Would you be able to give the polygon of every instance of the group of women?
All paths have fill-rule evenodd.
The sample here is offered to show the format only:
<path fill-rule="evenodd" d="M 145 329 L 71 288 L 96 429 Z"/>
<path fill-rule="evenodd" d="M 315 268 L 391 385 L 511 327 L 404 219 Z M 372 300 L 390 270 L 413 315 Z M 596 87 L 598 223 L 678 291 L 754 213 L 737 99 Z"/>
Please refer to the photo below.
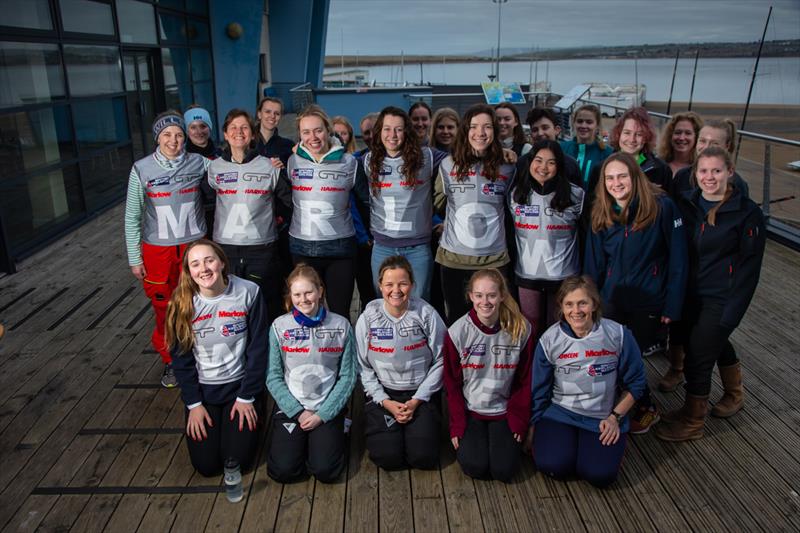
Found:
<path fill-rule="evenodd" d="M 274 399 L 267 466 L 271 478 L 286 483 L 311 474 L 324 483 L 337 479 L 345 466 L 346 405 L 358 377 L 366 397 L 364 428 L 369 456 L 381 468 L 434 468 L 438 464 L 442 392 L 446 393 L 451 441 L 463 471 L 473 477 L 510 481 L 517 471 L 521 448 L 528 443 L 538 469 L 557 478 L 580 477 L 600 487 L 615 481 L 628 431 L 645 431 L 660 418 L 645 381 L 642 353 L 656 351 L 669 327 L 671 368 L 658 387 L 668 391 L 687 381 L 682 409 L 665 414 L 655 433 L 666 441 L 702 437 L 713 365 L 718 364 L 726 392 L 711 414 L 728 417 L 743 406 L 740 366 L 728 337 L 742 318 L 757 282 L 765 238 L 760 209 L 749 199 L 730 159 L 731 132 L 715 121 L 705 124 L 694 114 L 677 114 L 666 127 L 661 160 L 653 154 L 656 134 L 644 109 L 627 110 L 612 131 L 609 150 L 602 138 L 600 110 L 591 105 L 579 107 L 572 117 L 575 139 L 560 143 L 548 132 L 527 143 L 516 107 L 475 105 L 462 116 L 418 102 L 408 112 L 392 106 L 362 119 L 362 129 L 372 123 L 367 149 L 354 155 L 354 131 L 345 117 L 330 118 L 313 104 L 297 115 L 298 145 L 277 135 L 281 102 L 268 97 L 259 104 L 256 124 L 246 110 L 232 109 L 223 123 L 223 148 L 210 147 L 211 118 L 200 108 L 161 114 L 152 125 L 157 151 L 134 164 L 129 182 L 125 224 L 129 264 L 151 300 L 157 318 L 152 341 L 165 363 L 163 386 L 179 385 L 186 407 L 187 441 L 194 466 L 204 475 L 217 474 L 229 458 L 246 467 L 253 463 L 267 388 Z M 369 253 L 373 287 L 359 285 L 363 307 L 354 329 L 347 318 L 363 252 Z M 540 131 L 558 131 L 548 111 L 528 115 Z"/>

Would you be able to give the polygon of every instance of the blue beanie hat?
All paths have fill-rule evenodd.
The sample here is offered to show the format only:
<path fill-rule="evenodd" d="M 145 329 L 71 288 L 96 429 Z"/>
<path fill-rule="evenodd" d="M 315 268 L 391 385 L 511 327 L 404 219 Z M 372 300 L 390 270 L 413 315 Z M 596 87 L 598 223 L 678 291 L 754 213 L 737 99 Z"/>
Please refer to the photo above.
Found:
<path fill-rule="evenodd" d="M 209 112 L 203 108 L 198 107 L 187 110 L 184 114 L 184 120 L 187 127 L 193 122 L 198 120 L 203 122 L 207 125 L 210 130 L 214 130 L 213 129 L 211 118 Z"/>

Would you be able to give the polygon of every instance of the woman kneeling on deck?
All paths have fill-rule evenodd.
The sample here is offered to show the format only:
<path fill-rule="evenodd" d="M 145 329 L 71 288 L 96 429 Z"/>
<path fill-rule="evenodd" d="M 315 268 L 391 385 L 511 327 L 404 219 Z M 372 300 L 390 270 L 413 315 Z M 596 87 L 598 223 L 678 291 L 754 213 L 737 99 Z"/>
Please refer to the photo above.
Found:
<path fill-rule="evenodd" d="M 567 278 L 562 284 L 556 296 L 561 320 L 549 328 L 539 340 L 534 356 L 532 392 L 532 409 L 533 455 L 537 468 L 545 474 L 561 479 L 576 476 L 598 487 L 606 487 L 616 480 L 624 452 L 628 427 L 627 414 L 644 391 L 646 380 L 640 350 L 631 332 L 619 323 L 601 317 L 601 300 L 595 284 L 588 276 Z"/>
<path fill-rule="evenodd" d="M 403 256 L 389 256 L 380 265 L 378 280 L 382 298 L 371 301 L 357 321 L 356 334 L 361 380 L 366 394 L 371 400 L 365 406 L 366 444 L 371 460 L 387 471 L 408 468 L 432 469 L 438 465 L 441 422 L 439 392 L 442 386 L 442 349 L 446 327 L 435 309 L 424 300 L 410 297 L 414 286 L 414 275 L 409 261 Z"/>
<path fill-rule="evenodd" d="M 474 307 L 450 327 L 445 338 L 445 383 L 448 399 L 451 441 L 457 452 L 457 459 L 466 475 L 480 479 L 495 479 L 509 483 L 518 469 L 521 442 L 527 432 L 530 412 L 530 374 L 532 343 L 531 327 L 510 295 L 503 275 L 496 268 L 476 271 L 469 280 L 467 294 Z"/>
<path fill-rule="evenodd" d="M 266 341 L 267 311 L 257 284 L 229 274 L 229 262 L 219 245 L 203 238 L 188 245 L 182 261 L 182 271 L 179 282 L 168 305 L 166 319 L 166 341 L 171 350 L 174 371 L 186 406 L 187 444 L 193 466 L 204 476 L 213 476 L 222 472 L 224 462 L 232 459 L 246 469 L 253 463 L 258 441 L 257 423 L 262 413 L 264 394 L 263 376 L 267 365 Z"/>
<path fill-rule="evenodd" d="M 333 483 L 340 475 L 345 465 L 344 407 L 352 392 L 356 376 L 356 356 L 352 329 L 347 319 L 326 309 L 324 302 L 324 288 L 318 273 L 310 266 L 300 262 L 287 278 L 286 313 L 274 321 L 269 331 L 269 366 L 267 376 L 267 386 L 276 403 L 270 436 L 267 470 L 270 477 L 279 482 L 297 481 L 310 473 L 323 483 Z"/>

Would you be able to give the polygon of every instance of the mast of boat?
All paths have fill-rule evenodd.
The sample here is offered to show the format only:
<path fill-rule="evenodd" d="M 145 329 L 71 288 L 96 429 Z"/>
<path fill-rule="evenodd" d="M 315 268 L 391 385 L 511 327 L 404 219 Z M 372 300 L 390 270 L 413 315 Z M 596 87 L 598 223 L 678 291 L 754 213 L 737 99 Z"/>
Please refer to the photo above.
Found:
<path fill-rule="evenodd" d="M 696 51 L 691 84 L 690 91 L 688 106 L 688 111 L 691 111 L 692 107 L 693 97 L 698 63 L 700 51 L 699 47 Z"/>
<path fill-rule="evenodd" d="M 446 84 L 446 57 L 444 54 L 442 57 L 442 66 L 443 68 L 442 73 L 443 83 Z"/>
<path fill-rule="evenodd" d="M 420 74 L 420 85 L 423 85 L 423 65 L 422 61 L 419 62 Z"/>
<path fill-rule="evenodd" d="M 751 100 L 752 93 L 757 74 L 760 59 L 767 30 L 773 7 L 770 6 L 760 42 L 756 59 L 754 66 L 745 107 L 741 124 L 740 130 L 744 130 L 746 123 L 747 116 Z M 742 139 L 741 133 L 738 140 L 734 161 L 738 160 L 738 157 Z"/>
<path fill-rule="evenodd" d="M 673 94 L 674 86 L 676 75 L 677 68 L 680 55 L 680 49 L 678 49 L 676 55 L 673 71 L 671 85 L 669 95 L 668 104 L 666 110 L 666 114 L 669 115 L 670 113 Z"/>
<path fill-rule="evenodd" d="M 401 86 L 405 86 L 404 69 L 404 52 L 405 51 L 401 50 L 401 63 L 400 68 L 401 82 Z"/>
<path fill-rule="evenodd" d="M 638 55 L 634 59 L 635 81 L 635 106 L 639 107 L 640 103 L 640 94 L 639 90 L 638 71 Z"/>
<path fill-rule="evenodd" d="M 343 45 L 344 41 L 344 33 L 342 28 L 341 30 L 341 35 L 340 33 L 341 41 L 341 70 L 340 75 L 341 85 L 343 88 L 345 84 L 344 61 Z"/>

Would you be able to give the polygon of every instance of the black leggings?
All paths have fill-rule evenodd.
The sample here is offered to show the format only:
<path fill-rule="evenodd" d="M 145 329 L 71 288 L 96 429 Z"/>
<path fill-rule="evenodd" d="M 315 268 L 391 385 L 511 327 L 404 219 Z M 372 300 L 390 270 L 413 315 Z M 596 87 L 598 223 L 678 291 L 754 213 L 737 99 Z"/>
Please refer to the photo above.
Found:
<path fill-rule="evenodd" d="M 224 462 L 229 458 L 237 459 L 243 470 L 248 469 L 253 463 L 257 449 L 258 440 L 261 424 L 257 425 L 255 431 L 250 431 L 245 421 L 242 431 L 239 431 L 239 417 L 235 415 L 234 420 L 230 420 L 230 415 L 235 399 L 223 405 L 203 404 L 213 422 L 213 426 L 206 425 L 207 437 L 204 441 L 195 441 L 187 436 L 186 441 L 192 465 L 202 476 L 214 476 L 220 474 L 223 470 Z M 263 413 L 264 394 L 255 397 L 254 406 L 259 419 L 263 420 Z M 185 414 L 187 422 L 189 410 L 185 409 Z"/>
<path fill-rule="evenodd" d="M 293 261 L 295 265 L 302 262 L 314 268 L 319 274 L 325 286 L 325 298 L 329 309 L 333 312 L 349 319 L 355 281 L 355 259 L 351 257 L 316 257 L 297 255 L 293 255 Z"/>
<path fill-rule="evenodd" d="M 466 294 L 469 280 L 476 271 L 481 270 L 477 268 L 469 269 L 455 269 L 441 265 L 441 284 L 446 310 L 446 322 L 449 327 L 452 324 L 472 308 L 472 304 L 470 303 Z M 508 279 L 506 265 L 498 268 L 505 278 Z"/>
<path fill-rule="evenodd" d="M 230 263 L 232 274 L 258 284 L 264 297 L 268 312 L 268 318 L 270 322 L 282 314 L 282 292 L 284 284 L 283 279 L 284 268 L 281 263 L 276 242 L 265 245 L 238 246 L 234 245 L 221 245 Z"/>
<path fill-rule="evenodd" d="M 415 409 L 413 419 L 405 424 L 397 423 L 391 413 L 368 398 L 365 399 L 365 427 L 366 445 L 371 460 L 378 466 L 387 470 L 396 470 L 408 468 L 433 469 L 438 465 L 440 444 L 441 420 L 439 395 L 435 394 L 429 402 L 423 402 Z M 411 399 L 415 391 L 395 391 L 384 389 L 391 399 L 403 403 Z"/>
<path fill-rule="evenodd" d="M 505 419 L 495 420 L 480 420 L 468 415 L 467 426 L 464 435 L 460 440 L 457 452 L 457 459 L 464 473 L 471 477 L 479 479 L 493 479 L 509 483 L 519 468 L 521 444 L 516 441 Z"/>
<path fill-rule="evenodd" d="M 318 426 L 310 431 L 302 430 L 297 419 L 289 417 L 276 407 L 273 415 L 267 463 L 267 473 L 274 480 L 283 483 L 293 482 L 304 478 L 309 474 L 314 475 L 319 482 L 331 483 L 337 480 L 345 467 L 345 449 L 344 416 L 343 412 L 331 420 Z"/>
<path fill-rule="evenodd" d="M 734 348 L 729 339 L 733 330 L 719 324 L 723 313 L 723 308 L 718 305 L 698 304 L 690 319 L 684 321 L 688 327 L 688 342 L 685 346 L 686 356 L 684 363 L 684 373 L 686 380 L 686 390 L 690 395 L 705 396 L 710 393 L 713 368 L 716 363 L 720 367 L 732 366 L 737 363 L 738 359 Z"/>
<path fill-rule="evenodd" d="M 362 313 L 369 302 L 377 297 L 375 291 L 372 278 L 371 263 L 371 259 L 372 249 L 371 245 L 359 244 L 356 258 L 355 279 L 358 288 L 360 301 L 360 313 Z"/>

